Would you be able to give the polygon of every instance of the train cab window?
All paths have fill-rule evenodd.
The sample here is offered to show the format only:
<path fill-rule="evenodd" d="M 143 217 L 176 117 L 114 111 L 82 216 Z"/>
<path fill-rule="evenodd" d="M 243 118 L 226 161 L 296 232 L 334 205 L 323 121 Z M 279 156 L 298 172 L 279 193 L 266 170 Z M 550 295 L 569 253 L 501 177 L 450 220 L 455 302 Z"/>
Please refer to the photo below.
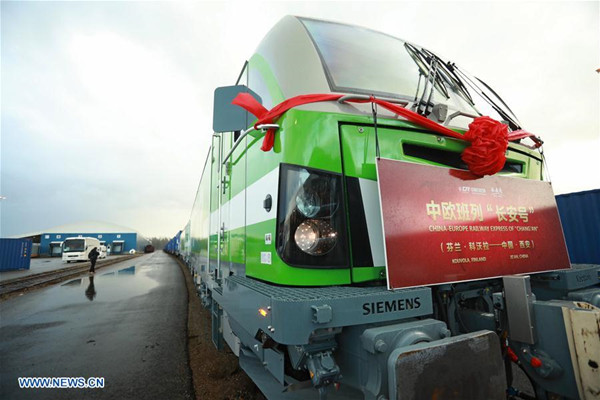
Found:
<path fill-rule="evenodd" d="M 394 97 L 414 97 L 417 89 L 419 74 L 419 68 L 406 50 L 403 41 L 385 34 L 364 28 L 329 22 L 302 18 L 301 20 L 308 32 L 321 58 L 332 91 L 371 93 Z"/>
<path fill-rule="evenodd" d="M 423 76 L 430 75 L 429 68 L 422 60 L 432 60 L 433 53 L 392 36 L 365 28 L 337 23 L 306 18 L 300 18 L 320 57 L 330 87 L 333 92 L 355 93 L 398 98 L 412 102 L 420 92 L 424 99 L 425 87 Z M 505 105 L 498 95 L 483 82 L 477 79 L 483 94 L 477 100 L 471 95 L 464 82 L 453 71 L 455 66 L 449 70 L 446 63 L 436 56 L 445 67 L 436 74 L 436 83 L 430 100 L 433 104 L 444 103 L 452 110 L 461 110 L 470 114 L 488 115 L 499 121 L 509 119 L 512 130 L 518 128 L 514 114 L 508 107 L 499 107 L 498 104 Z M 453 126 L 465 129 L 468 124 L 453 120 Z M 488 99 L 493 100 L 496 104 L 489 106 Z M 468 77 L 468 82 L 474 82 L 476 78 Z M 422 59 L 416 57 L 417 53 L 421 54 Z M 461 77 L 466 72 L 460 70 Z"/>

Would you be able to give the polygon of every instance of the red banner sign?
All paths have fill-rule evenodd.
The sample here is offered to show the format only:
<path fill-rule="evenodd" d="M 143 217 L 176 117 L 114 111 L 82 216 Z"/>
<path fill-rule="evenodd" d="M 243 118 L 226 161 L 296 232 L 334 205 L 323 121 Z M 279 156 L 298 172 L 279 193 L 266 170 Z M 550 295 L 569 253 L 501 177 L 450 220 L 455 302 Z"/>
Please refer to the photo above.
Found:
<path fill-rule="evenodd" d="M 386 253 L 386 263 L 389 289 L 455 282 L 570 268 L 570 263 L 552 189 L 549 183 L 509 177 L 493 176 L 478 178 L 464 171 L 384 159 L 379 159 L 377 164 Z"/>

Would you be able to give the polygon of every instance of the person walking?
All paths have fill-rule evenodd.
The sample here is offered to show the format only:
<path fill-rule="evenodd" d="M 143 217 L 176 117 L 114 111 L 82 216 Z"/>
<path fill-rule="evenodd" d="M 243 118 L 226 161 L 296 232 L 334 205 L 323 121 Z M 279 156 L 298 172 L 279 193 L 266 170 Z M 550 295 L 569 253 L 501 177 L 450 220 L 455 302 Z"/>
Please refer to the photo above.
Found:
<path fill-rule="evenodd" d="M 90 252 L 88 256 L 89 259 L 91 263 L 90 268 L 90 274 L 94 274 L 95 272 L 95 266 L 99 253 L 96 246 Z"/>

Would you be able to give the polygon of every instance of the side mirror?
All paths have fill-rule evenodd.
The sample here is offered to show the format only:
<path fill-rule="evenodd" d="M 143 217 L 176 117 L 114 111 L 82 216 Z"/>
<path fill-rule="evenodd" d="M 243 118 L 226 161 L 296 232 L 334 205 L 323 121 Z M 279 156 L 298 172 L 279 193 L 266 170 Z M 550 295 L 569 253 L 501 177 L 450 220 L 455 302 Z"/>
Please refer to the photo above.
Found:
<path fill-rule="evenodd" d="M 236 85 L 216 88 L 214 94 L 213 125 L 213 131 L 216 133 L 240 131 L 246 129 L 255 116 L 250 117 L 248 112 L 241 107 L 231 104 L 233 100 L 238 94 L 243 92 L 251 94 L 255 98 L 262 104 L 260 96 L 244 85 Z"/>

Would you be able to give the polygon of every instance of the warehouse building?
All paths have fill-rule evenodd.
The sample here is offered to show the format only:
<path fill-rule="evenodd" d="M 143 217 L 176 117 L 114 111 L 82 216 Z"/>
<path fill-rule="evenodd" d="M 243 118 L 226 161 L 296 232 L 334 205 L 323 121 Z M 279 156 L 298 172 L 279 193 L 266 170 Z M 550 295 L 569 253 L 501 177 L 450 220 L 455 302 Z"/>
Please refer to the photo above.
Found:
<path fill-rule="evenodd" d="M 138 233 L 133 229 L 105 222 L 97 221 L 84 221 L 76 223 L 63 225 L 50 228 L 44 230 L 23 235 L 18 235 L 19 238 L 31 238 L 34 243 L 39 243 L 39 254 L 43 256 L 54 256 L 58 257 L 62 255 L 62 243 L 65 239 L 73 237 L 89 237 L 98 238 L 100 242 L 110 249 L 110 254 L 121 254 L 138 249 Z M 141 238 L 142 246 L 146 244 L 146 240 Z"/>

